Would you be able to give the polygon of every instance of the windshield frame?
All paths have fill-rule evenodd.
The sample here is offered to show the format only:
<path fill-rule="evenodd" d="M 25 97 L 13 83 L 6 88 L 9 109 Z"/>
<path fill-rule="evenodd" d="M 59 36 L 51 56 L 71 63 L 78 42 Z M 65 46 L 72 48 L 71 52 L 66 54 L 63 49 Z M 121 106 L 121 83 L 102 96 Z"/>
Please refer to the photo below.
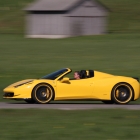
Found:
<path fill-rule="evenodd" d="M 46 75 L 40 78 L 41 79 L 45 79 L 54 80 L 58 78 L 62 78 L 60 77 L 63 76 L 68 73 L 68 69 L 67 68 L 63 68 L 63 69 L 58 70 L 52 73 Z"/>

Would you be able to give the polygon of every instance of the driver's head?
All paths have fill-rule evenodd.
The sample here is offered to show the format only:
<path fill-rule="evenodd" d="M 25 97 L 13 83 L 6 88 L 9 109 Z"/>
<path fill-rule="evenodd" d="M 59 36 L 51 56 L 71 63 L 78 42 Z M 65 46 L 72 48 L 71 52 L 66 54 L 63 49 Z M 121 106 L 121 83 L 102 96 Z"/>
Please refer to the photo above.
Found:
<path fill-rule="evenodd" d="M 75 71 L 74 74 L 74 78 L 76 79 L 80 79 L 80 75 L 79 71 Z"/>

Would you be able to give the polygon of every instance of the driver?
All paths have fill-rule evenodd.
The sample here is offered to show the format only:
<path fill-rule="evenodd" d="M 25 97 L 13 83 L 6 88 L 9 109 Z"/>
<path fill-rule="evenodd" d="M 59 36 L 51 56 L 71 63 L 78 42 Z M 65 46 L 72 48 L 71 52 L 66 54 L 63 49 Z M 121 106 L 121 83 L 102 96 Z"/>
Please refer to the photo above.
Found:
<path fill-rule="evenodd" d="M 79 71 L 75 71 L 74 73 L 74 77 L 77 81 L 78 80 L 80 79 L 80 75 Z"/>

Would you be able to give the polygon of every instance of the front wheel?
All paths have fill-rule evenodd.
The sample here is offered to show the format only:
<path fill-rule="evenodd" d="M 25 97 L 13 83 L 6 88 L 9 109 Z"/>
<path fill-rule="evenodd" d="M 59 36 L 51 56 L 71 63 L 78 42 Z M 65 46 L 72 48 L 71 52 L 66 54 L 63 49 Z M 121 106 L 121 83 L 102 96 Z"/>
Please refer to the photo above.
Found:
<path fill-rule="evenodd" d="M 40 84 L 36 86 L 33 91 L 32 94 L 33 99 L 38 103 L 43 104 L 49 103 L 52 99 L 54 95 L 54 94 L 53 90 L 51 86 L 47 84 Z"/>
<path fill-rule="evenodd" d="M 133 90 L 131 86 L 129 84 L 125 83 L 120 83 L 116 85 L 112 90 L 111 97 L 114 102 L 118 104 L 125 104 L 129 103 L 132 99 L 133 95 Z"/>

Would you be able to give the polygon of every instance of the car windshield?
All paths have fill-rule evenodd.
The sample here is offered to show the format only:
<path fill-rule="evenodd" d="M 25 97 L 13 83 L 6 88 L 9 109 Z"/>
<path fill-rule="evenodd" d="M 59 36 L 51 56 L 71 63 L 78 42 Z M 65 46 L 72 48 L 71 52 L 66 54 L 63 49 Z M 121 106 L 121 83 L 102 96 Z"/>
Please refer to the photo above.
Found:
<path fill-rule="evenodd" d="M 55 79 L 67 71 L 67 69 L 62 69 L 57 71 L 56 71 L 41 78 L 42 79 L 47 79 L 54 80 Z"/>

